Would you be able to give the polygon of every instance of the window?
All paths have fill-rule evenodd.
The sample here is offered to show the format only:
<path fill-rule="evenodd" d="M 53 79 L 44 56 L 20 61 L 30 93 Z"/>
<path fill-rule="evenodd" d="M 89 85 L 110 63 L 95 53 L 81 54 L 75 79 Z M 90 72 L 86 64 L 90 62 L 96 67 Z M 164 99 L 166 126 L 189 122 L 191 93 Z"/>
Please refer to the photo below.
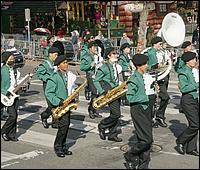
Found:
<path fill-rule="evenodd" d="M 167 5 L 165 4 L 160 4 L 159 7 L 160 13 L 167 12 Z"/>
<path fill-rule="evenodd" d="M 169 5 L 165 3 L 157 3 L 156 6 L 156 12 L 158 16 L 165 15 L 169 12 Z"/>

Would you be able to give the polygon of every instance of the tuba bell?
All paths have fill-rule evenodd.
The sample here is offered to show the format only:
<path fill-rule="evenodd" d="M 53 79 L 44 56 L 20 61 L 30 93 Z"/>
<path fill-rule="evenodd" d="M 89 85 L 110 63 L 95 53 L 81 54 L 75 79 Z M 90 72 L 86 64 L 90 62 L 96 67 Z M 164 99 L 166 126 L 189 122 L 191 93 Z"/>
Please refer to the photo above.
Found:
<path fill-rule="evenodd" d="M 163 20 L 162 23 L 161 29 L 158 31 L 157 36 L 163 37 L 163 38 L 167 43 L 168 44 L 173 47 L 177 47 L 181 45 L 183 42 L 185 38 L 185 25 L 183 20 L 179 14 L 172 12 L 166 15 Z"/>

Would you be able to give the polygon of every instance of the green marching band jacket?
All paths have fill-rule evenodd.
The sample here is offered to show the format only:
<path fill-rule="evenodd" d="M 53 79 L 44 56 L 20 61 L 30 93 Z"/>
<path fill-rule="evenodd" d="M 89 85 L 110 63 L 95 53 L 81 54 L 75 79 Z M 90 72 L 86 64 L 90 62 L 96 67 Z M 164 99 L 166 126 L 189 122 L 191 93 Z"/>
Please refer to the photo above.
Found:
<path fill-rule="evenodd" d="M 38 66 L 36 73 L 37 77 L 41 80 L 45 82 L 47 82 L 47 80 L 54 71 L 54 67 L 53 64 L 54 66 L 53 62 L 48 59 L 46 60 L 41 64 Z"/>
<path fill-rule="evenodd" d="M 80 70 L 82 71 L 90 73 L 93 75 L 95 71 L 95 67 L 91 67 L 91 63 L 94 61 L 94 57 L 91 53 L 90 54 L 88 49 L 86 50 L 87 49 L 82 49 L 81 52 L 81 56 L 80 61 L 81 59 Z"/>
<path fill-rule="evenodd" d="M 8 88 L 9 90 L 10 85 L 10 81 L 9 70 L 9 66 L 5 65 L 4 64 L 1 68 L 1 93 L 5 95 L 6 95 Z"/>
<path fill-rule="evenodd" d="M 181 68 L 182 69 L 183 68 L 185 64 L 183 60 L 182 61 L 181 57 L 178 57 L 174 67 L 174 69 L 178 74 Z"/>
<path fill-rule="evenodd" d="M 187 93 L 192 95 L 195 100 L 198 96 L 199 96 L 197 90 L 199 87 L 199 83 L 195 81 L 195 80 L 194 76 L 192 72 L 192 68 L 191 68 L 186 65 L 181 69 L 180 68 L 178 75 L 179 83 L 179 87 L 180 91 L 182 94 Z"/>
<path fill-rule="evenodd" d="M 151 48 L 144 52 L 144 54 L 148 56 L 148 62 L 147 60 L 148 70 L 150 70 L 152 66 L 158 63 L 157 57 L 156 54 L 157 53 L 156 49 L 152 47 L 153 48 Z"/>
<path fill-rule="evenodd" d="M 60 102 L 64 100 L 68 97 L 67 82 L 65 76 L 65 75 L 58 71 L 56 71 L 48 78 L 47 83 L 45 90 L 45 95 L 49 101 L 50 101 L 52 105 L 57 106 L 58 106 Z"/>
<path fill-rule="evenodd" d="M 112 88 L 114 88 L 118 86 L 119 84 L 116 80 L 114 74 L 114 70 L 113 65 L 107 62 L 105 63 L 99 68 L 98 69 L 96 73 L 96 75 L 93 81 L 96 88 L 98 92 L 98 94 L 102 94 L 104 91 L 104 90 L 101 86 L 100 81 L 105 81 L 110 84 Z"/>
<path fill-rule="evenodd" d="M 130 60 L 126 54 L 122 53 L 121 53 L 118 60 L 118 64 L 120 64 L 122 68 L 122 71 L 126 72 L 130 71 L 129 68 L 129 66 Z"/>
<path fill-rule="evenodd" d="M 135 70 L 133 75 L 130 78 L 127 83 L 128 83 L 128 90 L 126 94 L 127 98 L 131 105 L 132 104 L 141 104 L 144 110 L 146 110 L 148 107 L 149 99 L 145 92 L 145 87 L 143 78 L 142 74 L 141 74 L 136 70 Z"/>

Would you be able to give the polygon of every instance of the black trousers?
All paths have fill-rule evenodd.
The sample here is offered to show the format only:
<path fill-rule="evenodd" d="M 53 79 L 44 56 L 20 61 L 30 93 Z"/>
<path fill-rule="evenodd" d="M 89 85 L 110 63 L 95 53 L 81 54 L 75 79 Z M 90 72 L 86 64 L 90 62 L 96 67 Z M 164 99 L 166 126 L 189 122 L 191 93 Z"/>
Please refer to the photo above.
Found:
<path fill-rule="evenodd" d="M 182 94 L 181 101 L 181 106 L 183 109 L 185 115 L 188 122 L 188 127 L 179 135 L 177 139 L 177 143 L 184 144 L 182 145 L 186 146 L 186 152 L 190 152 L 194 150 L 197 150 L 197 141 L 199 126 L 199 104 L 198 99 L 194 99 L 191 94 Z"/>
<path fill-rule="evenodd" d="M 52 110 L 53 109 L 53 105 L 51 103 L 46 97 L 45 95 L 46 103 L 47 101 L 47 106 L 46 110 L 41 113 L 41 118 L 44 119 L 48 119 L 52 113 L 51 109 Z M 43 90 L 45 93 L 46 83 L 46 82 L 43 82 Z"/>
<path fill-rule="evenodd" d="M 168 87 L 169 79 L 169 75 L 166 76 L 166 77 L 159 81 L 158 80 L 158 84 L 160 88 L 159 96 L 160 100 L 159 107 L 156 112 L 156 114 L 155 112 L 157 118 L 161 118 L 161 119 L 165 120 L 165 113 L 168 103 L 168 102 L 170 98 L 167 91 Z"/>
<path fill-rule="evenodd" d="M 147 169 L 150 161 L 150 151 L 151 145 L 153 141 L 152 126 L 152 121 L 150 112 L 148 112 L 148 109 L 146 110 L 145 111 L 141 105 L 137 105 L 131 104 L 131 110 L 130 110 L 133 123 L 135 128 L 135 132 L 137 139 L 136 143 L 135 141 L 134 143 L 130 150 L 126 153 L 127 156 L 130 161 L 133 161 L 136 156 L 140 157 L 139 158 L 139 164 L 138 169 Z"/>
<path fill-rule="evenodd" d="M 17 115 L 18 103 L 18 98 L 16 98 L 12 106 L 7 107 L 7 112 L 9 116 L 8 117 L 6 121 L 1 130 L 2 135 L 3 133 L 7 135 L 9 137 L 14 138 L 16 137 L 17 121 L 18 113 Z"/>
<path fill-rule="evenodd" d="M 154 94 L 150 94 L 152 95 L 148 95 L 149 101 L 149 107 L 148 105 L 149 114 L 151 115 L 152 119 L 154 118 L 155 114 L 155 107 L 156 95 Z"/>
<path fill-rule="evenodd" d="M 120 98 L 116 100 L 115 100 L 109 104 L 110 112 L 110 113 L 109 117 L 107 117 L 101 120 L 99 124 L 100 127 L 104 129 L 110 128 L 109 129 L 109 136 L 112 137 L 117 136 L 118 132 L 117 134 L 117 129 L 119 122 L 119 118 L 121 117 L 120 102 L 121 99 Z M 111 90 L 112 88 L 107 82 L 103 81 L 101 83 L 102 88 L 106 91 Z"/>
<path fill-rule="evenodd" d="M 61 150 L 68 147 L 66 145 L 66 140 L 70 124 L 70 111 L 69 111 L 60 118 L 58 120 L 58 129 L 56 137 L 54 143 L 54 150 L 56 151 Z"/>
<path fill-rule="evenodd" d="M 127 81 L 128 80 L 128 76 L 125 76 L 125 72 L 123 70 L 122 73 L 123 81 Z M 129 102 L 128 101 L 126 97 L 126 93 L 125 95 L 121 97 L 122 100 L 125 104 Z"/>
<path fill-rule="evenodd" d="M 97 95 L 97 91 L 95 85 L 94 86 L 92 75 L 90 73 L 86 73 L 86 76 L 89 88 L 91 92 L 91 98 L 89 104 L 89 109 L 93 111 L 91 112 L 95 112 L 96 111 L 92 106 L 92 104 L 95 97 L 96 99 Z"/>

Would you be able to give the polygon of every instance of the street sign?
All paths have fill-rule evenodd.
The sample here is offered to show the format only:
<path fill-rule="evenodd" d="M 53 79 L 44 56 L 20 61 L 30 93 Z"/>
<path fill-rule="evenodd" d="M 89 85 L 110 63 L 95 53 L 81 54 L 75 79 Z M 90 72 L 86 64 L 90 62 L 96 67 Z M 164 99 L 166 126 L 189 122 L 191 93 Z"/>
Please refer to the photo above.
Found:
<path fill-rule="evenodd" d="M 31 20 L 30 15 L 30 9 L 28 8 L 26 9 L 25 10 L 25 19 L 27 22 Z"/>

